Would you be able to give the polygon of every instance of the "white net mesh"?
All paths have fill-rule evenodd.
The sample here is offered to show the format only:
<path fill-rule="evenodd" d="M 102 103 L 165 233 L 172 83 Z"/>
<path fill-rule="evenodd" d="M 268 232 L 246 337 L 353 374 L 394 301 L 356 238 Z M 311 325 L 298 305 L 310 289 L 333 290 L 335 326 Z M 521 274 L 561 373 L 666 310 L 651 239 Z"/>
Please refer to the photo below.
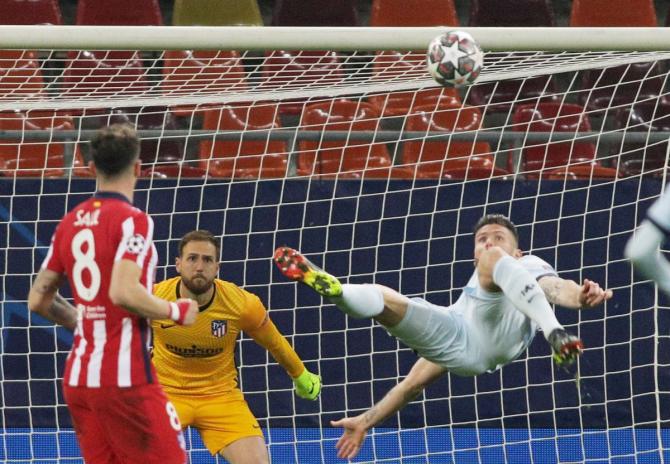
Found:
<path fill-rule="evenodd" d="M 325 389 L 316 404 L 295 399 L 287 375 L 247 337 L 238 346 L 241 387 L 266 432 L 273 462 L 334 462 L 337 431 L 327 421 L 368 408 L 405 375 L 416 357 L 372 322 L 348 319 L 306 289 L 284 280 L 270 260 L 277 245 L 294 246 L 346 282 L 377 282 L 445 306 L 455 301 L 472 272 L 472 224 L 485 212 L 507 213 L 519 226 L 522 248 L 550 261 L 564 278 L 596 280 L 616 293 L 605 307 L 586 312 L 556 311 L 560 320 L 586 342 L 577 384 L 573 375 L 555 369 L 541 335 L 521 358 L 498 372 L 474 378 L 444 377 L 403 410 L 372 431 L 357 462 L 660 462 L 667 452 L 667 315 L 651 286 L 636 279 L 621 255 L 624 243 L 663 184 L 667 162 L 668 119 L 666 52 L 489 53 L 478 84 L 463 90 L 437 88 L 427 77 L 421 54 L 406 52 L 107 52 L 17 51 L 0 53 L 0 160 L 0 251 L 2 258 L 2 457 L 7 462 L 80 462 L 58 382 L 71 336 L 26 311 L 25 295 L 59 217 L 96 188 L 85 167 L 88 155 L 85 142 L 96 128 L 123 120 L 137 126 L 142 136 L 143 177 L 138 185 L 137 204 L 154 216 L 161 267 L 158 277 L 173 275 L 176 242 L 187 231 L 203 227 L 222 237 L 221 276 L 257 293 L 270 309 L 271 316 L 312 370 L 321 372 Z M 212 462 L 196 433 L 189 434 L 191 462 Z"/>

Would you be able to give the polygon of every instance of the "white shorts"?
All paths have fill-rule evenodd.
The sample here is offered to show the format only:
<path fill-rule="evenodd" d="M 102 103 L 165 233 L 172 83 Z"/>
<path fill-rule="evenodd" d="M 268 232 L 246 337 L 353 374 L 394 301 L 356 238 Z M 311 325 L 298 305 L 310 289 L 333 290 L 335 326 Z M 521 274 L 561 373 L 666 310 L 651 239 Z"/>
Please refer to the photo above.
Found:
<path fill-rule="evenodd" d="M 496 369 L 518 357 L 527 347 L 532 340 L 535 330 L 534 326 L 525 328 L 504 341 L 504 346 L 492 349 L 496 343 L 493 334 L 482 329 L 478 323 L 473 323 L 465 314 L 473 314 L 474 307 L 466 310 L 458 305 L 476 305 L 476 311 L 483 313 L 490 311 L 500 311 L 502 306 L 507 304 L 502 293 L 488 300 L 459 299 L 456 304 L 449 307 L 435 305 L 421 298 L 411 298 L 406 314 L 402 321 L 395 326 L 386 330 L 415 351 L 420 356 L 445 368 L 455 374 L 463 376 L 472 376 Z M 519 311 L 512 307 L 511 311 Z"/>

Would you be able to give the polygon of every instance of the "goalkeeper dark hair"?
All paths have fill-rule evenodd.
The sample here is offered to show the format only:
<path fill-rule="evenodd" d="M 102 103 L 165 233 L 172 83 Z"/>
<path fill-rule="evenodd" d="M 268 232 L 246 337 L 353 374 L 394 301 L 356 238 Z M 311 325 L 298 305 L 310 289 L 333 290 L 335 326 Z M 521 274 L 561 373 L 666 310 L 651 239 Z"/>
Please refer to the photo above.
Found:
<path fill-rule="evenodd" d="M 139 157 L 140 147 L 140 141 L 134 128 L 127 124 L 114 124 L 107 127 L 100 129 L 91 140 L 90 144 L 92 159 L 97 171 L 105 177 L 115 177 L 128 169 L 135 161 Z"/>
<path fill-rule="evenodd" d="M 220 260 L 220 247 L 219 240 L 210 232 L 206 230 L 194 230 L 189 232 L 183 236 L 179 244 L 178 251 L 179 249 L 179 257 L 182 257 L 184 247 L 190 242 L 195 241 L 203 241 L 212 243 L 215 247 L 217 255 L 215 259 Z"/>
<path fill-rule="evenodd" d="M 519 238 L 517 230 L 515 225 L 510 219 L 505 216 L 501 214 L 486 214 L 477 222 L 472 233 L 476 235 L 479 230 L 486 225 L 495 224 L 503 226 L 510 230 L 515 238 L 518 245 L 519 241 Z"/>

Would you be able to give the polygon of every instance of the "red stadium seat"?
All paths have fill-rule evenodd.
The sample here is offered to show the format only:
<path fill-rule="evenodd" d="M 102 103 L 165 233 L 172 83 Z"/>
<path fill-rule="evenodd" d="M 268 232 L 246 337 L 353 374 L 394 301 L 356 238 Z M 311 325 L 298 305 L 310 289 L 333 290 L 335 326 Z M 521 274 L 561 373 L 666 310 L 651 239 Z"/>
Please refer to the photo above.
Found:
<path fill-rule="evenodd" d="M 44 82 L 40 67 L 36 53 L 32 51 L 16 50 L 0 50 L 0 97 L 10 97 L 15 98 L 19 95 L 31 99 L 44 95 Z"/>
<path fill-rule="evenodd" d="M 259 87 L 276 88 L 280 86 L 285 89 L 305 89 L 329 86 L 339 83 L 344 77 L 340 56 L 336 52 L 326 51 L 288 51 L 280 50 L 268 53 L 267 57 L 263 65 L 263 72 L 264 78 Z M 304 106 L 304 100 L 293 100 L 280 104 L 280 112 L 290 114 L 299 114 Z"/>
<path fill-rule="evenodd" d="M 158 26 L 163 24 L 160 6 L 158 0 L 78 0 L 77 9 L 76 25 L 151 25 Z"/>
<path fill-rule="evenodd" d="M 436 178 L 443 177 L 446 169 L 468 169 L 478 167 L 493 169 L 494 161 L 490 145 L 485 142 L 477 142 L 474 132 L 480 128 L 482 123 L 482 116 L 477 108 L 457 105 L 446 105 L 436 109 L 432 106 L 415 108 L 415 112 L 407 117 L 405 130 L 412 132 L 424 132 L 427 136 L 405 142 L 403 152 L 403 164 L 408 167 L 415 168 L 418 176 Z M 453 132 L 458 131 L 473 131 L 473 141 L 431 141 L 429 131 Z"/>
<path fill-rule="evenodd" d="M 60 7 L 58 0 L 31 0 L 29 3 L 24 0 L 0 0 L 0 11 L 2 11 L 0 18 L 0 23 L 10 25 L 28 25 L 43 24 L 62 25 L 62 17 Z"/>
<path fill-rule="evenodd" d="M 403 116 L 412 112 L 414 107 L 430 105 L 460 104 L 460 98 L 457 90 L 453 88 L 437 87 L 423 90 L 402 92 L 391 92 L 386 94 L 369 96 L 368 101 L 384 116 Z M 425 60 L 425 53 L 412 53 L 392 51 L 384 51 L 377 54 L 373 60 L 373 79 L 386 80 L 400 78 L 409 73 L 416 74 L 418 66 L 423 73 Z"/>
<path fill-rule="evenodd" d="M 570 21 L 570 26 L 577 27 L 603 27 L 610 26 L 631 27 L 635 26 L 642 27 L 657 27 L 658 23 L 654 4 L 654 0 L 638 0 L 634 1 L 626 0 L 573 0 L 572 5 Z"/>
<path fill-rule="evenodd" d="M 15 175 L 22 176 L 35 176 L 60 177 L 64 175 L 65 143 L 53 140 L 20 140 L 3 137 L 0 141 L 0 158 L 7 169 Z M 70 116 L 49 111 L 2 111 L 0 115 L 0 131 L 22 131 L 33 130 L 48 131 L 71 130 L 75 127 Z"/>
<path fill-rule="evenodd" d="M 509 172 L 501 168 L 495 167 L 492 163 L 491 165 L 481 164 L 483 165 L 473 164 L 472 166 L 462 167 L 448 167 L 443 170 L 442 178 L 448 180 L 474 180 L 495 178 L 497 180 L 509 180 L 511 177 Z"/>
<path fill-rule="evenodd" d="M 623 106 L 647 99 L 654 99 L 663 93 L 666 75 L 664 66 L 658 62 L 651 63 L 635 63 L 602 69 L 596 69 L 582 72 L 581 89 L 577 96 L 579 103 L 583 105 L 590 110 L 605 109 L 616 106 Z"/>
<path fill-rule="evenodd" d="M 182 163 L 177 163 L 175 164 L 159 164 L 143 169 L 140 174 L 140 177 L 159 178 L 163 179 L 166 178 L 177 178 L 181 177 L 192 178 L 206 178 L 208 174 L 206 170 L 198 167 L 189 166 Z"/>
<path fill-rule="evenodd" d="M 568 170 L 576 176 L 588 174 L 591 178 L 593 169 L 601 165 L 596 159 L 596 148 L 594 143 L 574 141 L 544 143 L 528 142 L 528 146 L 522 147 L 521 158 L 521 172 L 528 178 L 534 178 L 541 175 L 550 175 L 552 170 Z M 575 133 L 591 131 L 591 125 L 588 116 L 581 105 L 557 103 L 543 103 L 538 105 L 532 104 L 518 106 L 513 115 L 513 130 L 520 132 L 571 132 Z M 604 167 L 597 172 L 603 176 L 606 172 L 612 178 L 617 176 L 617 170 Z M 593 166 L 586 171 L 581 168 L 574 167 L 580 165 Z"/>
<path fill-rule="evenodd" d="M 358 16 L 355 0 L 338 0 L 336 8 L 333 8 L 332 0 L 276 0 L 273 11 L 272 26 L 310 26 L 349 27 L 358 25 Z"/>
<path fill-rule="evenodd" d="M 662 177 L 665 173 L 667 158 L 668 142 L 633 143 L 625 143 L 614 148 L 613 155 L 617 157 L 620 170 L 624 176 L 646 174 Z M 639 132 L 670 131 L 670 102 L 663 98 L 642 102 L 618 110 L 614 119 L 615 128 L 624 129 L 628 132 Z"/>
<path fill-rule="evenodd" d="M 187 50 L 183 51 L 166 51 L 163 57 L 163 79 L 160 84 L 161 88 L 166 95 L 190 95 L 194 91 L 210 93 L 243 90 L 247 88 L 246 76 L 240 55 L 237 51 L 199 51 Z M 191 106 L 178 106 L 170 109 L 176 116 L 190 116 L 197 107 Z"/>
<path fill-rule="evenodd" d="M 240 55 L 237 51 L 200 51 L 187 50 L 183 51 L 166 51 L 163 57 L 163 78 L 161 85 L 163 92 L 171 94 L 188 94 L 194 90 L 202 90 L 212 92 L 232 90 L 243 90 L 247 88 L 246 76 Z"/>
<path fill-rule="evenodd" d="M 64 74 L 64 78 L 61 84 L 62 93 L 72 97 L 89 96 L 116 95 L 120 93 L 131 95 L 144 92 L 149 88 L 141 58 L 137 52 L 129 51 L 83 51 L 68 53 L 68 62 Z"/>
<path fill-rule="evenodd" d="M 548 27 L 552 27 L 556 25 L 554 17 L 554 13 L 552 5 L 549 0 L 508 0 L 504 1 L 496 0 L 470 0 L 470 9 L 469 26 L 474 27 L 531 27 L 535 26 Z"/>
<path fill-rule="evenodd" d="M 337 176 L 347 178 L 413 178 L 412 170 L 394 167 L 386 146 L 380 143 L 372 143 L 355 139 L 355 131 L 378 131 L 380 114 L 369 103 L 344 100 L 332 101 L 307 105 L 301 116 L 300 125 L 304 130 L 319 131 L 349 131 L 353 134 L 350 140 L 341 140 L 299 141 L 299 149 L 297 171 L 298 175 L 313 175 L 331 177 Z"/>
<path fill-rule="evenodd" d="M 253 134 L 253 130 L 269 130 L 281 128 L 279 120 L 277 105 L 260 103 L 252 106 L 226 106 L 220 109 L 206 111 L 203 123 L 203 130 L 211 130 L 213 134 L 219 131 L 244 131 L 238 140 L 220 140 L 208 139 L 200 142 L 200 166 L 209 171 L 212 176 L 219 177 L 242 178 L 280 178 L 286 176 L 288 164 L 288 152 L 287 143 L 282 140 L 273 140 L 269 138 L 262 140 L 251 140 L 244 136 Z"/>
<path fill-rule="evenodd" d="M 371 9 L 370 20 L 370 26 L 380 27 L 409 26 L 458 26 L 459 23 L 457 11 L 453 0 L 422 0 L 420 4 L 413 5 L 405 0 L 373 0 Z"/>
<path fill-rule="evenodd" d="M 391 92 L 387 94 L 379 95 L 372 95 L 368 97 L 368 102 L 374 106 L 377 111 L 381 113 L 384 117 L 403 116 L 414 112 L 417 107 L 427 107 L 432 105 L 435 108 L 447 105 L 460 105 L 461 101 L 456 90 L 453 88 L 441 87 L 422 90 L 403 92 Z"/>

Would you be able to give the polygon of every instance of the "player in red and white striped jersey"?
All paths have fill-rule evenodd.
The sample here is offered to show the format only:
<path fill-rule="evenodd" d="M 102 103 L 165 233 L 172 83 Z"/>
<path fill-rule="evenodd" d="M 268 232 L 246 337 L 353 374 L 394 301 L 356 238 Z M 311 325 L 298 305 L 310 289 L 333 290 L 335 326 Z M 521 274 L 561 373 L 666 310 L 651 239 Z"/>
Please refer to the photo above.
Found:
<path fill-rule="evenodd" d="M 63 381 L 64 396 L 69 407 L 85 461 L 89 463 L 141 463 L 182 464 L 186 459 L 180 424 L 174 408 L 164 395 L 158 383 L 148 350 L 150 329 L 147 319 L 172 319 L 181 324 L 191 325 L 199 312 L 196 302 L 188 299 L 169 302 L 151 295 L 157 256 L 152 240 L 154 223 L 147 214 L 131 205 L 139 168 L 139 141 L 134 130 L 128 126 L 114 125 L 100 131 L 91 142 L 92 163 L 98 182 L 98 192 L 68 213 L 57 226 L 46 258 L 29 294 L 28 306 L 31 310 L 75 330 L 73 347 L 67 359 Z M 55 295 L 66 276 L 69 282 L 76 308 Z"/>

